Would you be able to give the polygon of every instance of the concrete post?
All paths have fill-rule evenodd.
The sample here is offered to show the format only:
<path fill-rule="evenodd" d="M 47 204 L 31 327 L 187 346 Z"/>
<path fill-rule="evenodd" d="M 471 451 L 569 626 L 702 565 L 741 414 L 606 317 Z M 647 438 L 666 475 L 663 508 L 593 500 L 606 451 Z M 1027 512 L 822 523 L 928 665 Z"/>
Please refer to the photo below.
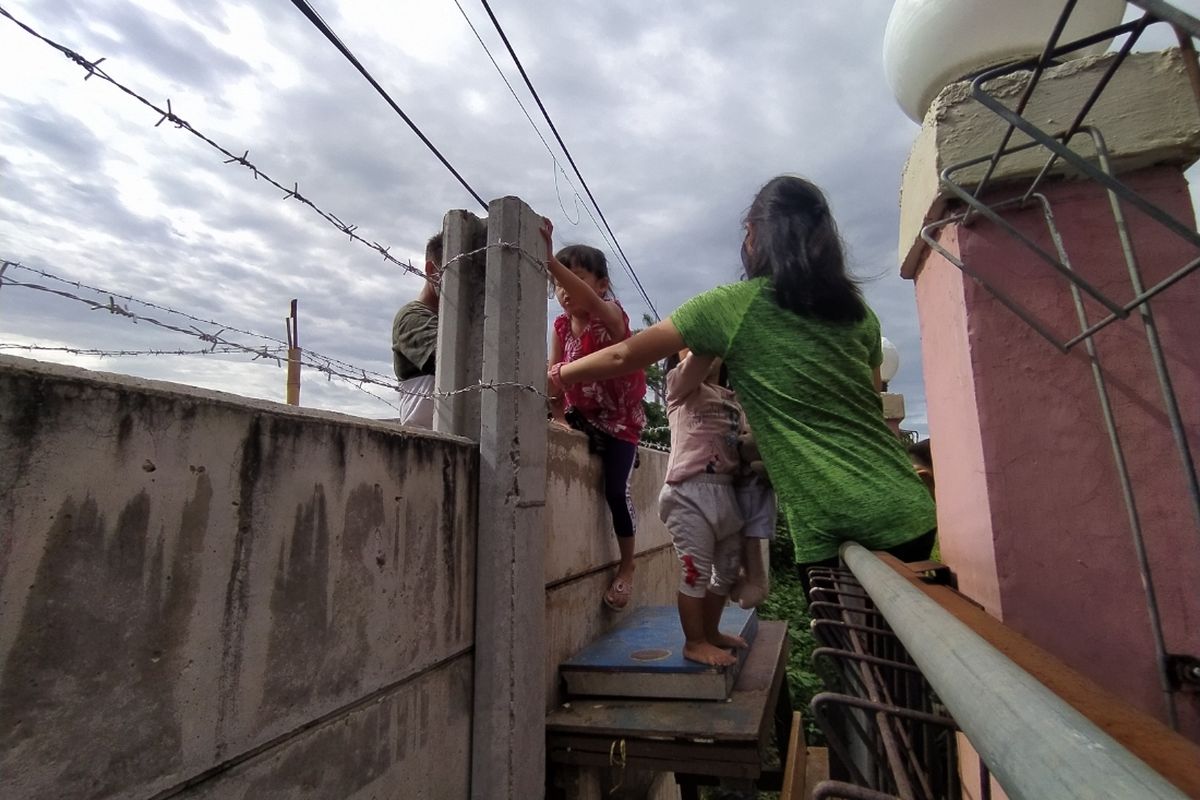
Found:
<path fill-rule="evenodd" d="M 903 394 L 884 391 L 881 395 L 884 417 L 889 428 L 899 437 L 901 424 L 905 418 L 906 412 Z"/>
<path fill-rule="evenodd" d="M 939 538 L 943 559 L 954 569 L 960 589 L 1028 638 L 1148 713 L 1167 718 L 1146 601 L 1125 505 L 1089 362 L 1082 344 L 1064 356 L 975 281 L 921 242 L 921 226 L 956 211 L 937 184 L 942 169 L 991 152 L 1005 129 L 1001 122 L 956 85 L 947 88 L 931 108 L 905 170 L 901 216 L 902 273 L 916 282 L 931 437 L 938 488 Z M 1168 653 L 1200 655 L 1200 541 L 1141 322 L 1134 315 L 1095 336 L 1140 515 Z M 1190 223 L 1194 215 L 1182 169 L 1200 153 L 1200 115 L 1177 53 L 1135 54 L 1124 64 L 1088 117 L 1105 134 L 1120 179 L 1174 216 Z M 993 224 L 979 219 L 968 226 L 949 224 L 937 234 L 942 247 L 1011 296 L 1063 340 L 1080 331 L 1068 281 Z M 1134 296 L 1106 191 L 1093 183 L 1051 179 L 1043 187 L 1074 270 L 1112 297 L 1125 301 Z M 1159 331 L 1194 451 L 1200 448 L 1200 283 L 1194 274 L 1153 300 Z M 1100 58 L 1048 70 L 1024 116 L 1036 122 L 1071 119 L 1108 64 Z M 1195 257 L 1195 249 L 1148 217 L 1126 208 L 1130 233 L 1149 286 Z M 1047 155 L 1034 149 L 1001 161 L 987 197 L 1000 200 L 1027 186 Z M 1041 208 L 1004 211 L 1004 218 L 1051 253 L 1054 249 Z M 1182 733 L 1200 740 L 1200 704 L 1176 692 Z M 1103 317 L 1098 303 L 1086 302 L 1092 323 Z M 969 186 L 979 172 L 959 175 Z"/>
<path fill-rule="evenodd" d="M 439 323 L 436 365 L 435 390 L 439 395 L 479 383 L 481 374 L 484 327 L 484 254 L 466 258 L 462 255 L 484 247 L 488 224 L 466 210 L 452 210 L 446 214 L 443 224 L 443 263 L 449 265 L 442 271 L 439 298 Z M 434 396 L 434 430 L 478 440 L 480 395 L 474 391 L 448 396 Z"/>
<path fill-rule="evenodd" d="M 547 433 L 545 397 L 525 388 L 509 386 L 481 391 L 479 442 L 479 534 L 477 543 L 474 712 L 472 746 L 472 797 L 476 800 L 526 800 L 545 796 L 545 747 L 544 676 L 545 664 L 544 521 Z M 488 215 L 482 374 L 483 382 L 513 382 L 543 389 L 546 371 L 546 275 L 538 255 L 545 250 L 539 234 L 541 218 L 518 198 L 506 197 L 490 202 Z"/>

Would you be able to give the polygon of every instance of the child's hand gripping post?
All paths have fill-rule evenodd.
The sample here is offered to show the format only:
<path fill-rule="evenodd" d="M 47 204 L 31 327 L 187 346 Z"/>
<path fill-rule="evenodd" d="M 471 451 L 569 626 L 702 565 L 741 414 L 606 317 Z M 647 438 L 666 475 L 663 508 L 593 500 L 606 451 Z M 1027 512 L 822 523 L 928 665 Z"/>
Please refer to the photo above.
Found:
<path fill-rule="evenodd" d="M 555 260 L 553 248 L 553 222 L 548 218 L 542 217 L 542 225 L 539 231 L 546 245 L 546 259 L 547 263 Z"/>
<path fill-rule="evenodd" d="M 618 304 L 606 300 L 604 296 L 608 290 L 608 278 L 592 279 L 592 284 L 579 275 L 574 268 L 563 264 L 554 254 L 553 241 L 553 224 L 548 218 L 544 218 L 540 233 L 546 244 L 547 269 L 556 286 L 565 292 L 574 307 L 589 317 L 596 316 L 616 341 L 624 340 L 628 335 L 623 313 Z"/>

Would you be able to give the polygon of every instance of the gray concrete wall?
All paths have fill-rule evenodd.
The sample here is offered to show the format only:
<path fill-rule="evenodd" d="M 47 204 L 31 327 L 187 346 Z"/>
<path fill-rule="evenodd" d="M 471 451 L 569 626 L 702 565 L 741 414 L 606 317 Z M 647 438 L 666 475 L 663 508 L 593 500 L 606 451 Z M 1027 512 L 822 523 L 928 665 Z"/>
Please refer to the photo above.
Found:
<path fill-rule="evenodd" d="M 468 440 L 179 386 L 0 356 L 0 721 L 0 798 L 466 798 L 469 794 L 477 454 Z M 547 708 L 560 701 L 557 665 L 621 618 L 600 602 L 615 569 L 617 550 L 601 489 L 599 463 L 580 434 L 552 427 L 548 446 L 545 693 Z M 634 605 L 674 603 L 677 565 L 656 505 L 667 456 L 644 449 L 631 486 L 640 517 Z"/>
<path fill-rule="evenodd" d="M 4 798 L 329 797 L 464 798 L 468 791 L 477 455 L 466 440 L 193 389 L 0 357 L 0 787 Z"/>
<path fill-rule="evenodd" d="M 589 455 L 584 435 L 552 424 L 549 437 L 547 463 L 545 580 L 547 586 L 546 609 L 546 693 L 547 709 L 562 701 L 557 666 L 621 619 L 622 615 L 606 609 L 601 597 L 614 576 L 619 555 L 610 515 L 602 493 L 599 457 Z M 667 454 L 643 448 L 640 453 L 640 467 L 633 472 L 631 491 L 638 514 L 637 562 L 632 607 L 644 605 L 675 605 L 679 568 L 669 534 L 658 516 L 658 496 L 666 474 Z"/>

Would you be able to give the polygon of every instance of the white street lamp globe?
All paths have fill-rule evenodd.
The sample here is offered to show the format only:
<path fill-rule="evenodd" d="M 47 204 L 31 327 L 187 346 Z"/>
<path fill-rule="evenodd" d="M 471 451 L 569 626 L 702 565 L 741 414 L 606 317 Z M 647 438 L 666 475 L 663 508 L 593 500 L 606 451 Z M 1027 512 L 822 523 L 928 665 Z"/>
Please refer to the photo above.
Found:
<path fill-rule="evenodd" d="M 1063 3 L 1046 0 L 895 0 L 886 28 L 883 48 L 884 72 L 894 95 L 904 112 L 920 124 L 935 96 L 949 84 L 999 64 L 1040 54 L 1063 8 Z M 1120 24 L 1127 4 L 1122 0 L 1079 0 L 1058 42 L 1063 44 Z M 1075 51 L 1065 58 L 1073 58 L 1105 52 L 1109 42 L 1103 42 L 1088 49 Z"/>
<path fill-rule="evenodd" d="M 900 359 L 898 350 L 894 344 L 885 337 L 881 337 L 881 343 L 883 359 L 880 368 L 880 373 L 881 379 L 885 384 L 890 382 L 894 377 L 898 370 L 900 363 Z"/>

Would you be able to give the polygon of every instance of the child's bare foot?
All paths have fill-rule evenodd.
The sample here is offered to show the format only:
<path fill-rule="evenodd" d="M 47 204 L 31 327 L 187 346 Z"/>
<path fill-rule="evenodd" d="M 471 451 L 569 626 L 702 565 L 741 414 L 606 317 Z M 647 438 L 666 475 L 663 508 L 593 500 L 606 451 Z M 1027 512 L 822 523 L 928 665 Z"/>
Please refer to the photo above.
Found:
<path fill-rule="evenodd" d="M 708 638 L 708 643 L 718 648 L 723 648 L 744 649 L 748 647 L 747 643 L 741 636 L 733 636 L 719 633 L 715 637 Z"/>
<path fill-rule="evenodd" d="M 683 655 L 685 659 L 713 666 L 728 666 L 736 663 L 737 659 L 734 655 L 718 646 L 706 641 L 696 643 L 686 642 L 683 649 Z"/>

